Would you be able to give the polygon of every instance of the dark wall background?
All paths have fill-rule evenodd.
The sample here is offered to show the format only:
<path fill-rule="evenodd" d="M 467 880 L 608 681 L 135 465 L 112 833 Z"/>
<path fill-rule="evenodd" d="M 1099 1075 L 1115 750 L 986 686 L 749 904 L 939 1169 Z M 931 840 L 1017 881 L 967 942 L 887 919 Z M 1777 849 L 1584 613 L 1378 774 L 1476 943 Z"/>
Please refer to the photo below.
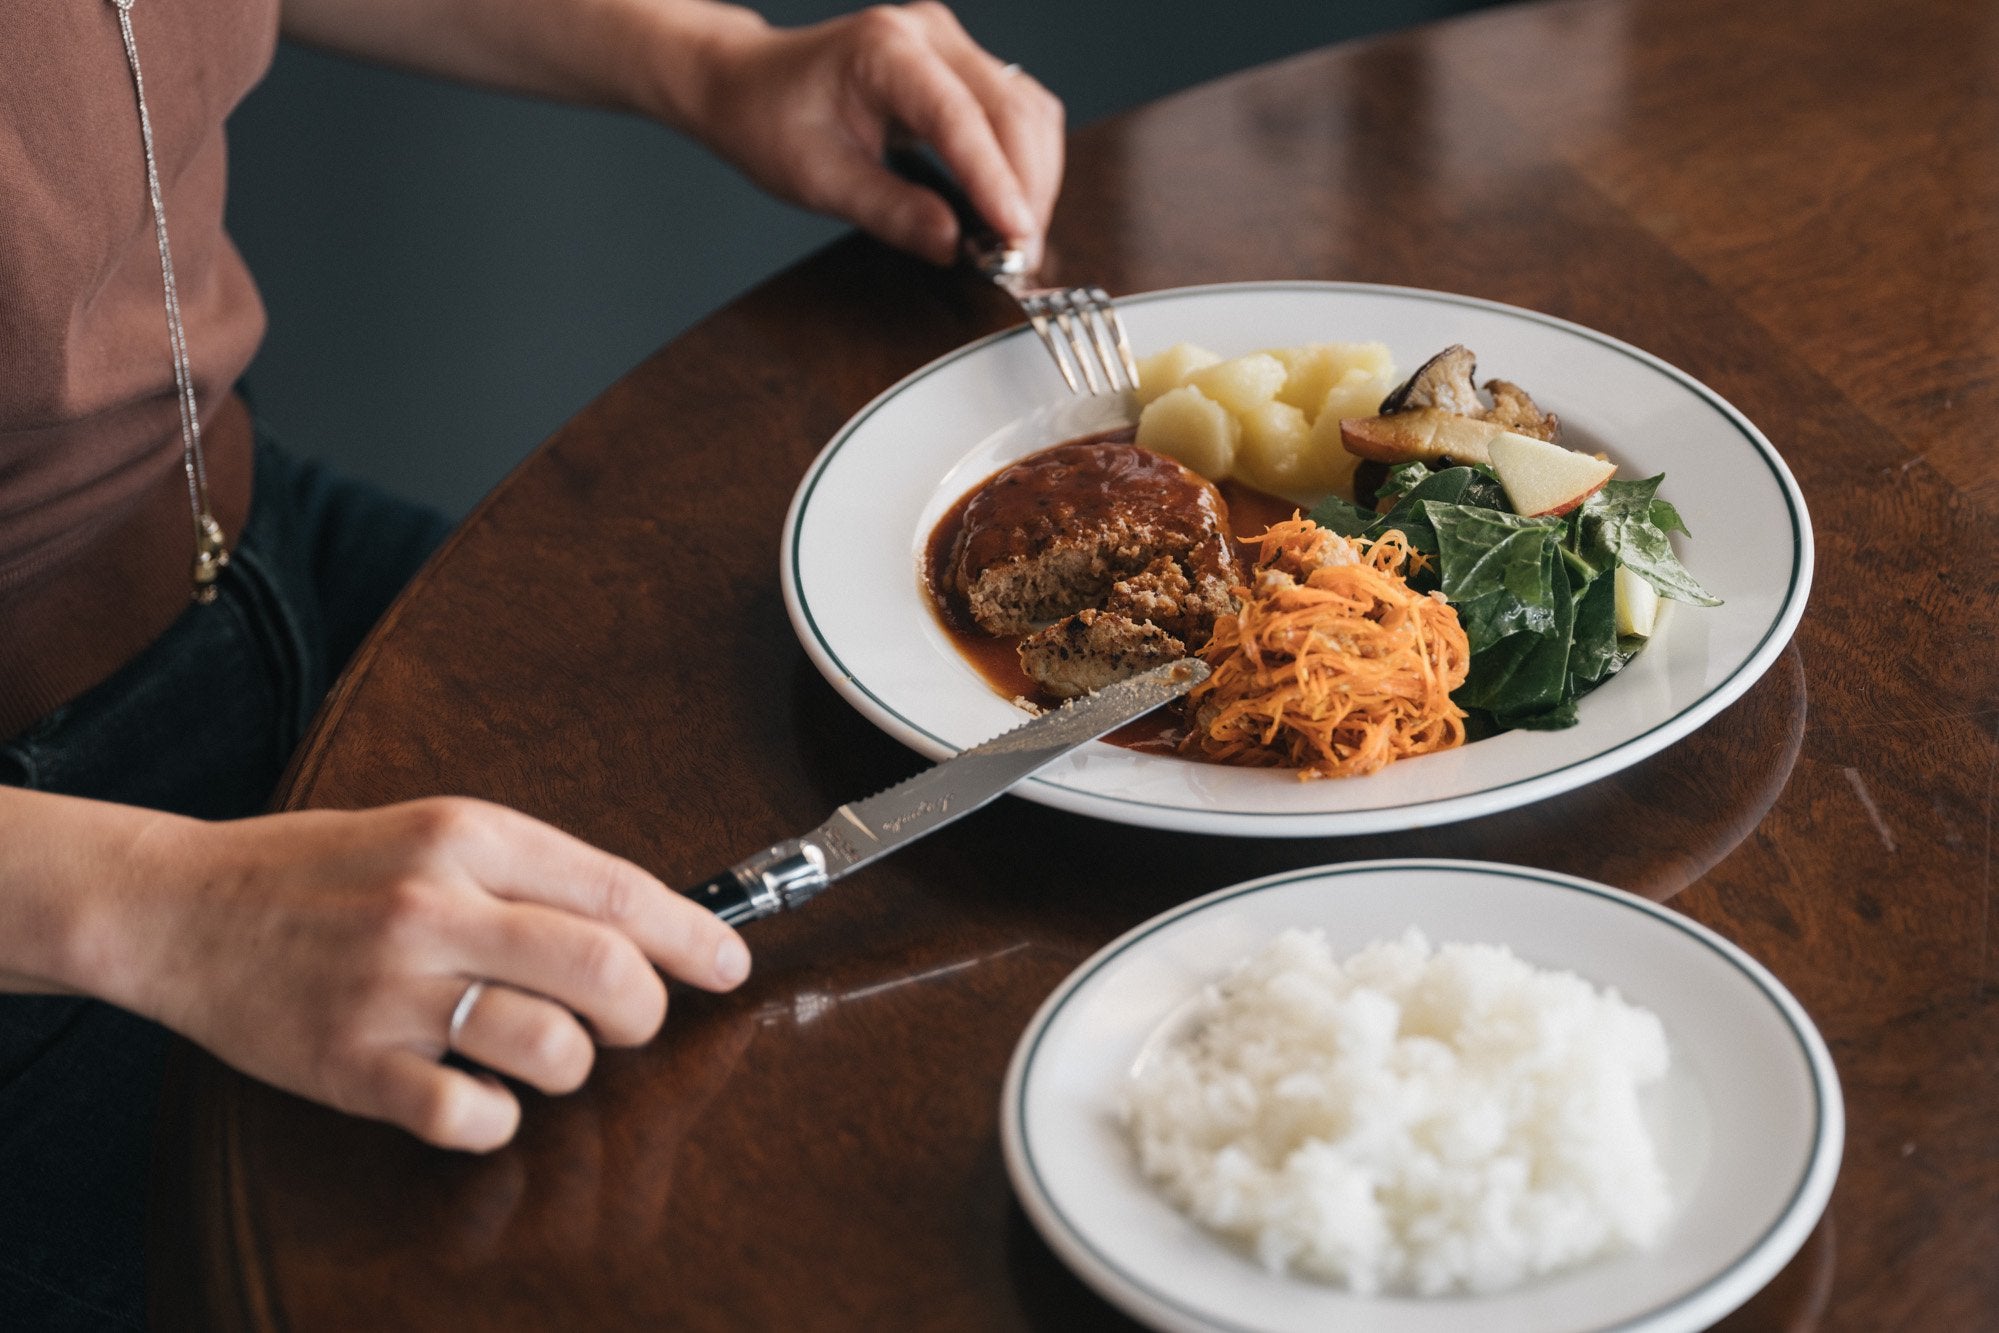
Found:
<path fill-rule="evenodd" d="M 269 78 L 233 117 L 230 227 L 264 289 L 272 331 L 248 378 L 260 414 L 289 445 L 460 515 L 542 439 L 625 370 L 718 305 L 839 234 L 836 225 L 766 199 L 694 146 L 635 118 L 474 92 L 286 46 Z M 1202 81 L 1317 46 L 1479 7 L 1494 0 L 1262 0 L 1228 5 L 1117 0 L 958 0 L 958 15 L 987 49 L 1022 64 L 1066 100 L 1073 126 Z M 775 23 L 813 22 L 854 7 L 825 0 L 774 0 L 758 6 Z"/>

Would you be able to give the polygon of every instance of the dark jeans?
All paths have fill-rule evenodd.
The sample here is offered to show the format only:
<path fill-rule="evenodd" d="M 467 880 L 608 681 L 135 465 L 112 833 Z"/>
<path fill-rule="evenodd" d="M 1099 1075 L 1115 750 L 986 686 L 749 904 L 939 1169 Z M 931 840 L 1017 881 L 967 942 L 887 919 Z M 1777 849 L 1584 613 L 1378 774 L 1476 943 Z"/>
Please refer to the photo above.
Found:
<path fill-rule="evenodd" d="M 0 746 L 0 783 L 222 819 L 262 812 L 314 709 L 374 621 L 449 530 L 444 517 L 295 458 L 259 438 L 252 514 L 213 604 L 190 607 L 163 636 L 111 679 Z M 136 1328 L 144 1326 L 143 1230 L 151 1132 L 166 1042 L 161 1028 L 102 1003 L 70 998 L 0 996 L 0 1329 Z"/>

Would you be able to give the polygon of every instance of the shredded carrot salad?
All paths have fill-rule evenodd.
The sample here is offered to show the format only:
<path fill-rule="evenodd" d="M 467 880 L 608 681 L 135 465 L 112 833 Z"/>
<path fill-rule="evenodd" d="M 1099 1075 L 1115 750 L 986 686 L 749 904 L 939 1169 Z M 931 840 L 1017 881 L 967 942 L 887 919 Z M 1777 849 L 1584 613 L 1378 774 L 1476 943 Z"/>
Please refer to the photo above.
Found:
<path fill-rule="evenodd" d="M 1426 561 L 1394 530 L 1372 543 L 1353 542 L 1297 516 L 1264 531 L 1251 587 L 1235 588 L 1241 609 L 1218 620 L 1213 637 L 1200 654 L 1214 672 L 1188 695 L 1191 729 L 1181 751 L 1226 763 L 1297 768 L 1302 779 L 1364 775 L 1395 760 L 1454 747 L 1464 742 L 1464 715 L 1449 696 L 1466 679 L 1470 648 L 1455 611 L 1440 594 L 1416 594 L 1403 578 Z"/>

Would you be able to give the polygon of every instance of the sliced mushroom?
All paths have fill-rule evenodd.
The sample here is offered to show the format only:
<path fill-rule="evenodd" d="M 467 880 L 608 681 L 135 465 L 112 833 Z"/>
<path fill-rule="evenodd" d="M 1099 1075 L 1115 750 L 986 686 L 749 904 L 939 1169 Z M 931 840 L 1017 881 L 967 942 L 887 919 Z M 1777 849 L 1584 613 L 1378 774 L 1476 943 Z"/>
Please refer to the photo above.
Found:
<path fill-rule="evenodd" d="M 1559 429 L 1559 419 L 1555 414 L 1542 411 L 1525 390 L 1510 382 L 1494 378 L 1483 387 L 1493 400 L 1493 407 L 1481 414 L 1484 418 L 1513 432 L 1554 443 Z"/>
<path fill-rule="evenodd" d="M 1453 344 L 1428 360 L 1406 381 L 1388 394 L 1378 410 L 1383 416 L 1425 408 L 1433 408 L 1463 416 L 1479 416 L 1485 409 L 1475 385 L 1476 362 L 1474 354 L 1462 344 Z"/>
<path fill-rule="evenodd" d="M 1390 464 L 1418 460 L 1433 464 L 1443 460 L 1465 463 L 1487 463 L 1486 442 L 1504 429 L 1553 443 L 1560 425 L 1556 415 L 1542 411 L 1525 390 L 1510 382 L 1493 378 L 1484 386 L 1492 401 L 1489 407 L 1475 383 L 1476 356 L 1462 344 L 1453 344 L 1424 363 L 1410 378 L 1386 396 L 1376 417 L 1342 419 L 1342 439 L 1348 452 L 1362 458 Z"/>
<path fill-rule="evenodd" d="M 1391 464 L 1417 460 L 1433 465 L 1445 459 L 1460 463 L 1488 463 L 1488 442 L 1505 428 L 1499 424 L 1434 408 L 1420 408 L 1389 415 L 1341 420 L 1341 436 L 1344 447 L 1357 457 Z"/>

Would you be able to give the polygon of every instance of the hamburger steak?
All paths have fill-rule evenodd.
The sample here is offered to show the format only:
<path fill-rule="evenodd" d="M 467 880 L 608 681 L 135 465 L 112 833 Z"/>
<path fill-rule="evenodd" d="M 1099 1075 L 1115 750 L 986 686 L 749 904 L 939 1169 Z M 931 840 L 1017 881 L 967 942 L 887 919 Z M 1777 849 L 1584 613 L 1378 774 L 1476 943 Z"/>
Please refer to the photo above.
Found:
<path fill-rule="evenodd" d="M 1020 647 L 1021 665 L 1043 689 L 1058 699 L 1080 694 L 1198 649 L 1210 635 L 1216 616 L 1235 609 L 1231 589 L 1242 577 L 1227 534 L 1227 506 L 1213 484 L 1171 459 L 1131 444 L 1097 440 L 1064 444 L 1033 455 L 1000 472 L 970 498 L 944 576 L 980 628 L 996 636 L 1029 635 Z"/>

